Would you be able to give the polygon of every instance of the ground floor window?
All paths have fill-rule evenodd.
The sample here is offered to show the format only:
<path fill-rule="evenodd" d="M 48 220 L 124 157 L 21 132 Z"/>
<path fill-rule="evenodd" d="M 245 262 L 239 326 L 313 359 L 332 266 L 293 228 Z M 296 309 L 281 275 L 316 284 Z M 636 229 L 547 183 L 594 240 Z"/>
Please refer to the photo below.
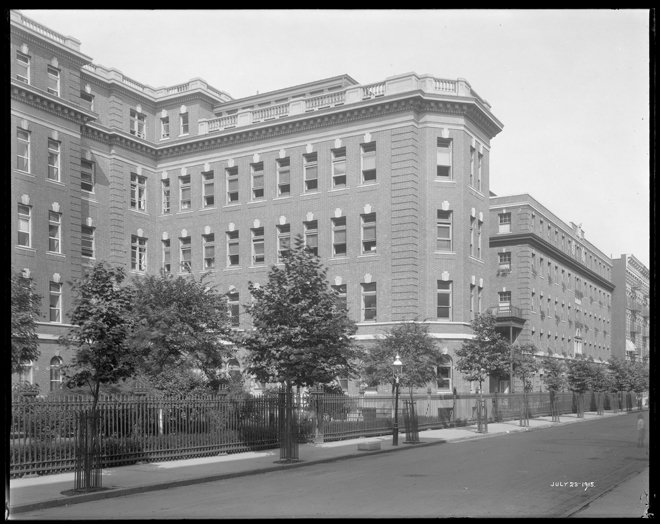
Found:
<path fill-rule="evenodd" d="M 60 388 L 62 383 L 62 375 L 61 368 L 63 364 L 63 361 L 60 357 L 56 356 L 51 359 L 50 364 L 50 392 Z"/>

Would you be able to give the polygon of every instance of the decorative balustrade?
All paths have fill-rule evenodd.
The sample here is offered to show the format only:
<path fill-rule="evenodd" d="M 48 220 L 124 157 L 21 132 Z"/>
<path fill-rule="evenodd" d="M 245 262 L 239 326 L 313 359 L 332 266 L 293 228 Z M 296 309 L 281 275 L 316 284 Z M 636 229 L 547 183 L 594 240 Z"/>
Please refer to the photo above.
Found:
<path fill-rule="evenodd" d="M 96 72 L 96 66 L 92 64 L 86 64 L 82 66 L 82 69 L 87 70 L 94 73 Z"/>
<path fill-rule="evenodd" d="M 167 94 L 175 94 L 187 91 L 190 89 L 190 83 L 184 83 L 186 84 L 182 84 L 168 88 L 166 90 Z"/>
<path fill-rule="evenodd" d="M 371 98 L 382 96 L 385 94 L 385 81 L 380 83 L 374 84 L 362 87 L 362 99 Z"/>
<path fill-rule="evenodd" d="M 331 107 L 343 104 L 345 100 L 345 93 L 343 90 L 342 92 L 338 92 L 326 94 L 307 99 L 306 98 L 305 103 L 306 111 L 311 111 L 326 107 Z"/>
<path fill-rule="evenodd" d="M 145 90 L 145 86 L 127 77 L 122 74 L 121 76 L 121 80 L 123 83 L 140 91 L 144 91 Z"/>
<path fill-rule="evenodd" d="M 21 23 L 30 29 L 39 33 L 45 36 L 62 44 L 66 44 L 67 38 L 41 25 L 36 22 L 21 15 Z"/>
<path fill-rule="evenodd" d="M 271 119 L 280 118 L 289 115 L 289 103 L 266 107 L 251 111 L 253 123 Z"/>
<path fill-rule="evenodd" d="M 208 132 L 222 130 L 228 128 L 237 126 L 237 115 L 231 115 L 214 119 L 208 121 Z"/>
<path fill-rule="evenodd" d="M 442 91 L 455 93 L 457 92 L 456 81 L 439 79 L 434 77 L 434 89 L 437 91 Z"/>

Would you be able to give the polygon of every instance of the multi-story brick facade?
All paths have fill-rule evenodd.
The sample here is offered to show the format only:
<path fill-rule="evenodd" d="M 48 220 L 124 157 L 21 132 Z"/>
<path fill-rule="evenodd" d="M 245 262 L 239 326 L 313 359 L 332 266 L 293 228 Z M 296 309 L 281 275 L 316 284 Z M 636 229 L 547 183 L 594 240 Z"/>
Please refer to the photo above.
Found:
<path fill-rule="evenodd" d="M 573 223 L 567 224 L 528 194 L 505 196 L 491 196 L 490 201 L 489 245 L 490 249 L 488 304 L 497 313 L 501 331 L 513 342 L 536 345 L 540 355 L 552 355 L 558 358 L 573 358 L 577 353 L 601 361 L 607 361 L 613 353 L 612 294 L 614 289 L 611 260 L 586 239 L 581 227 Z M 539 374 L 535 379 L 538 388 L 542 379 Z M 514 384 L 514 390 L 519 390 L 520 385 Z M 505 388 L 509 385 L 504 381 L 501 388 Z"/>
<path fill-rule="evenodd" d="M 620 358 L 640 360 L 650 356 L 650 347 L 649 343 L 650 331 L 650 271 L 633 254 L 624 254 L 613 260 L 613 282 L 616 286 L 613 294 L 612 307 L 612 355 Z"/>
<path fill-rule="evenodd" d="M 454 368 L 453 352 L 471 335 L 470 318 L 486 307 L 485 296 L 490 275 L 486 235 L 491 228 L 488 209 L 490 140 L 503 129 L 490 107 L 463 79 L 449 80 L 412 73 L 397 75 L 376 84 L 362 85 L 345 75 L 236 100 L 199 79 L 168 88 L 152 88 L 124 76 L 119 70 L 96 65 L 79 52 L 79 43 L 11 12 L 13 155 L 17 157 L 24 126 L 30 131 L 30 171 L 14 168 L 12 194 L 15 209 L 26 195 L 33 213 L 31 246 L 14 246 L 12 262 L 16 269 L 28 269 L 41 295 L 48 296 L 49 282 L 64 282 L 82 275 L 84 266 L 100 259 L 125 267 L 130 274 L 155 273 L 164 267 L 175 274 L 210 272 L 212 281 L 229 294 L 237 329 L 250 326 L 240 306 L 248 301 L 248 282 L 264 282 L 279 253 L 298 234 L 322 257 L 331 284 L 344 294 L 349 313 L 358 324 L 357 340 L 368 346 L 378 334 L 397 323 L 416 319 L 428 322 L 443 362 L 437 390 L 467 390 L 470 386 Z M 62 285 L 60 321 L 39 323 L 43 359 L 33 365 L 35 381 L 43 385 L 51 361 L 65 363 L 71 358 L 51 342 L 66 326 L 66 312 L 72 303 L 68 285 Z M 46 96 L 36 79 L 55 57 L 60 61 L 63 88 L 59 96 Z M 61 254 L 46 251 L 47 212 L 59 213 L 62 224 Z M 56 184 L 47 179 L 48 138 L 61 141 L 61 180 Z M 31 78 L 20 80 L 21 56 L 30 56 Z M 14 213 L 11 227 L 18 232 L 19 214 Z"/>

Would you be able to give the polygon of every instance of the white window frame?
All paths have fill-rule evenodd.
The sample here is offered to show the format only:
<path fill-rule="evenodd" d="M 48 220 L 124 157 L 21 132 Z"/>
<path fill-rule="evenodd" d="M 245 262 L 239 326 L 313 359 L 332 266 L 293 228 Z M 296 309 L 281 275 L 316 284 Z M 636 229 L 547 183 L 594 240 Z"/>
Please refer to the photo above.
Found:
<path fill-rule="evenodd" d="M 17 63 L 19 68 L 24 67 L 25 69 L 26 76 L 21 75 L 17 71 L 16 77 L 19 81 L 30 84 L 30 73 L 31 57 L 22 53 L 17 51 Z M 23 64 L 21 64 L 22 60 L 20 59 L 24 59 Z"/>
<path fill-rule="evenodd" d="M 252 192 L 251 196 L 253 201 L 261 201 L 265 199 L 265 185 L 264 166 L 264 162 L 259 162 L 257 163 L 251 164 L 251 178 Z"/>
<path fill-rule="evenodd" d="M 95 259 L 95 228 L 84 225 L 81 225 L 81 256 L 84 258 Z M 87 252 L 91 252 L 91 255 L 86 254 Z"/>
<path fill-rule="evenodd" d="M 232 328 L 237 328 L 240 324 L 240 295 L 238 291 L 227 292 L 227 301 L 229 313 L 230 320 L 230 324 Z"/>
<path fill-rule="evenodd" d="M 191 174 L 186 174 L 188 175 L 179 176 L 179 211 L 187 211 L 192 209 L 192 195 Z M 188 193 L 188 197 L 184 198 L 185 191 Z"/>
<path fill-rule="evenodd" d="M 31 145 L 31 133 L 27 130 L 19 128 L 17 130 L 17 170 L 28 173 L 30 173 L 31 165 L 30 159 Z M 25 156 L 21 155 L 20 152 L 22 146 L 25 150 Z M 21 163 L 28 168 L 26 169 L 21 169 Z"/>
<path fill-rule="evenodd" d="M 192 256 L 192 237 L 188 236 L 188 237 L 179 237 L 180 259 L 179 272 L 184 273 L 182 272 L 192 273 L 192 267 L 193 263 Z"/>
<path fill-rule="evenodd" d="M 62 239 L 62 214 L 52 211 L 48 211 L 48 220 L 49 224 L 48 231 L 48 253 L 54 253 L 61 254 L 62 248 L 61 249 Z"/>
<path fill-rule="evenodd" d="M 146 126 L 146 115 L 138 112 L 138 111 L 130 108 L 130 125 L 129 130 L 130 134 L 142 139 L 146 138 L 145 132 Z"/>
<path fill-rule="evenodd" d="M 32 236 L 31 232 L 32 226 L 32 206 L 28 206 L 20 203 L 18 205 L 18 217 L 17 234 L 18 232 L 17 245 L 20 246 L 29 248 L 33 247 L 31 242 Z M 21 243 L 21 233 L 27 238 L 27 243 Z M 23 230 L 21 227 L 22 223 L 24 225 Z"/>
<path fill-rule="evenodd" d="M 451 139 L 438 138 L 436 146 L 436 179 L 453 180 L 453 175 L 452 163 L 453 157 L 453 143 Z"/>
<path fill-rule="evenodd" d="M 339 285 L 331 285 L 331 287 L 338 295 L 335 303 L 338 309 L 343 309 L 347 311 L 348 310 L 347 291 L 347 284 L 341 284 Z"/>
<path fill-rule="evenodd" d="M 146 186 L 147 177 L 139 175 L 135 173 L 131 173 L 131 200 L 130 205 L 132 209 L 137 211 L 146 212 L 147 194 L 147 184 Z"/>
<path fill-rule="evenodd" d="M 95 97 L 92 93 L 88 93 L 84 91 L 81 91 L 80 94 L 81 99 L 82 99 L 89 103 L 90 107 L 88 108 L 92 111 L 94 111 L 94 101 Z"/>
<path fill-rule="evenodd" d="M 332 150 L 332 189 L 340 189 L 348 187 L 347 181 L 346 164 L 346 147 Z"/>
<path fill-rule="evenodd" d="M 47 69 L 47 81 L 48 79 L 47 91 L 48 93 L 58 97 L 60 96 L 60 89 L 61 91 L 60 82 L 61 74 L 60 70 L 48 64 Z M 54 82 L 55 87 L 51 87 L 51 82 Z"/>
<path fill-rule="evenodd" d="M 470 166 L 469 181 L 469 185 L 474 188 L 475 187 L 474 183 L 475 175 L 475 165 L 476 149 L 472 147 L 470 147 Z"/>
<path fill-rule="evenodd" d="M 203 266 L 204 270 L 210 270 L 215 269 L 215 237 L 214 233 L 209 233 L 211 234 L 202 235 L 203 243 Z"/>
<path fill-rule="evenodd" d="M 226 231 L 227 245 L 227 267 L 240 267 L 240 255 L 239 230 L 233 231 Z M 232 262 L 235 260 L 235 263 Z"/>
<path fill-rule="evenodd" d="M 312 221 L 304 222 L 304 233 L 305 245 L 306 249 L 310 250 L 313 254 L 318 255 L 318 248 L 319 244 L 318 237 L 318 220 L 314 220 Z M 314 239 L 315 245 L 314 247 L 310 247 L 311 239 Z"/>
<path fill-rule="evenodd" d="M 498 266 L 500 270 L 506 270 L 511 271 L 512 267 L 512 254 L 509 250 L 508 252 L 502 252 L 498 253 Z"/>
<path fill-rule="evenodd" d="M 147 239 L 136 235 L 131 235 L 131 270 L 142 273 L 147 271 Z"/>
<path fill-rule="evenodd" d="M 477 158 L 478 162 L 477 175 L 477 189 L 480 193 L 482 190 L 482 171 L 483 155 L 482 153 L 478 153 Z"/>
<path fill-rule="evenodd" d="M 278 197 L 286 197 L 291 195 L 291 182 L 290 161 L 290 157 L 279 159 L 277 161 L 277 173 L 278 181 L 277 179 L 278 189 Z"/>
<path fill-rule="evenodd" d="M 34 363 L 31 359 L 30 361 L 24 361 L 21 363 L 21 367 L 18 373 L 19 375 L 19 382 L 24 383 L 34 384 Z"/>
<path fill-rule="evenodd" d="M 291 237 L 290 224 L 285 224 L 276 226 L 277 232 L 277 259 L 278 263 L 283 263 L 283 254 L 289 251 L 291 247 Z"/>
<path fill-rule="evenodd" d="M 81 190 L 85 192 L 93 194 L 95 191 L 95 163 L 91 161 L 85 159 L 81 159 Z M 89 186 L 90 188 L 89 190 L 84 186 Z"/>
<path fill-rule="evenodd" d="M 304 193 L 313 193 L 319 191 L 318 166 L 318 153 L 303 154 L 304 172 Z"/>
<path fill-rule="evenodd" d="M 377 164 L 376 160 L 377 156 L 377 148 L 376 141 L 372 141 L 372 142 L 361 144 L 360 148 L 361 154 L 361 183 L 364 185 L 377 183 Z"/>
<path fill-rule="evenodd" d="M 50 391 L 54 391 L 62 387 L 63 379 L 62 368 L 63 364 L 63 360 L 60 356 L 55 356 L 50 360 L 49 367 L 49 383 Z"/>
<path fill-rule="evenodd" d="M 376 213 L 368 213 L 370 214 L 361 215 L 361 254 L 375 254 L 377 251 L 377 230 Z"/>
<path fill-rule="evenodd" d="M 171 239 L 162 239 L 162 268 L 165 273 L 171 273 L 172 256 L 171 249 Z"/>
<path fill-rule="evenodd" d="M 161 179 L 161 214 L 171 214 L 171 190 L 170 179 Z"/>
<path fill-rule="evenodd" d="M 215 190 L 215 180 L 213 171 L 202 172 L 203 199 L 202 197 L 203 208 L 208 208 L 215 206 L 215 200 L 214 196 Z"/>
<path fill-rule="evenodd" d="M 180 136 L 188 135 L 189 133 L 189 114 L 186 112 L 180 114 Z"/>
<path fill-rule="evenodd" d="M 331 218 L 332 228 L 332 258 L 344 258 L 348 256 L 347 247 L 347 218 L 344 217 Z M 344 242 L 338 242 L 336 238 L 343 233 L 344 238 Z M 338 251 L 338 246 L 343 246 L 343 252 Z"/>
<path fill-rule="evenodd" d="M 48 166 L 47 179 L 53 181 L 60 182 L 60 163 L 61 143 L 55 140 L 48 138 Z"/>
<path fill-rule="evenodd" d="M 482 259 L 482 236 L 483 222 L 479 220 L 477 220 L 477 256 L 476 258 L 480 260 Z"/>
<path fill-rule="evenodd" d="M 507 233 L 511 233 L 511 212 L 503 213 L 498 214 L 498 233 L 500 234 Z"/>
<path fill-rule="evenodd" d="M 377 282 L 373 282 L 369 283 L 361 283 L 361 322 L 377 322 Z M 373 310 L 373 318 L 367 318 L 367 313 Z M 373 297 L 373 305 L 368 304 L 367 300 Z"/>
<path fill-rule="evenodd" d="M 239 185 L 238 170 L 238 166 L 233 166 L 235 167 L 225 168 L 226 179 L 227 199 L 226 203 L 229 204 L 238 203 L 239 199 Z M 235 190 L 231 186 L 235 184 Z"/>
<path fill-rule="evenodd" d="M 452 305 L 453 299 L 453 282 L 449 281 L 437 280 L 437 289 L 436 294 L 437 298 L 436 303 L 436 316 L 439 321 L 444 322 L 451 322 L 453 317 L 453 309 Z M 440 296 L 448 296 L 448 305 L 440 305 Z M 440 316 L 440 308 L 447 309 L 448 317 Z"/>
<path fill-rule="evenodd" d="M 475 255 L 475 230 L 476 220 L 474 217 L 470 217 L 469 236 L 469 255 L 473 258 Z"/>
<path fill-rule="evenodd" d="M 265 229 L 262 225 L 262 227 L 256 228 L 251 229 L 251 233 L 252 261 L 252 266 L 260 266 L 265 265 Z"/>
<path fill-rule="evenodd" d="M 166 139 L 170 138 L 170 125 L 169 116 L 165 117 L 160 118 L 161 139 Z"/>
<path fill-rule="evenodd" d="M 62 323 L 62 284 L 50 281 L 49 284 L 49 321 L 52 323 Z M 54 321 L 53 317 L 57 318 Z"/>
<path fill-rule="evenodd" d="M 452 252 L 453 248 L 453 212 L 450 210 L 446 211 L 442 210 L 437 210 L 436 229 L 436 251 L 443 252 Z M 447 237 L 440 237 L 440 229 L 448 231 Z"/>

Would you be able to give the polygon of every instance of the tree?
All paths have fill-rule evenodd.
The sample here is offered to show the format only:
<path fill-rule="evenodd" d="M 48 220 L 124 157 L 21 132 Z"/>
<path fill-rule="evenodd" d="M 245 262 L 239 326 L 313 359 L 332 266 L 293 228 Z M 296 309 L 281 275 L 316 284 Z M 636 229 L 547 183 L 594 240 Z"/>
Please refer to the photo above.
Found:
<path fill-rule="evenodd" d="M 229 358 L 232 353 L 227 342 L 232 338 L 226 297 L 217 292 L 216 288 L 205 283 L 205 276 L 198 280 L 192 275 L 174 277 L 168 274 L 162 273 L 134 278 L 132 284 L 134 299 L 132 311 L 133 330 L 130 341 L 136 355 L 138 368 L 146 376 L 156 378 L 169 370 L 197 369 L 205 375 L 206 380 L 217 387 L 218 376 L 217 370 L 222 367 L 223 360 Z"/>
<path fill-rule="evenodd" d="M 492 374 L 503 376 L 507 376 L 510 359 L 510 345 L 496 330 L 496 317 L 487 312 L 478 316 L 470 323 L 475 334 L 475 339 L 464 341 L 461 347 L 455 352 L 459 359 L 456 366 L 458 370 L 462 372 L 467 380 L 479 382 L 479 388 L 482 389 L 482 384 L 485 379 Z"/>
<path fill-rule="evenodd" d="M 532 389 L 532 383 L 531 378 L 540 368 L 539 364 L 534 355 L 538 350 L 534 344 L 526 344 L 521 346 L 517 345 L 513 345 L 513 368 L 514 376 L 519 377 L 523 383 L 523 388 L 524 392 L 530 392 Z"/>
<path fill-rule="evenodd" d="M 616 357 L 611 357 L 609 361 L 608 368 L 612 374 L 614 383 L 613 385 L 614 391 L 620 392 L 629 391 L 630 387 L 630 372 L 629 367 L 625 361 Z"/>
<path fill-rule="evenodd" d="M 569 389 L 578 395 L 577 412 L 579 417 L 583 417 L 582 404 L 583 394 L 591 388 L 592 382 L 592 376 L 591 363 L 584 359 L 577 359 L 569 362 L 568 367 L 567 379 Z"/>
<path fill-rule="evenodd" d="M 383 336 L 365 356 L 363 371 L 363 379 L 371 386 L 386 383 L 390 384 L 394 393 L 395 383 L 392 371 L 391 365 L 398 354 L 403 364 L 403 371 L 400 381 L 401 387 L 407 387 L 412 398 L 414 387 L 424 387 L 430 382 L 436 379 L 435 367 L 440 363 L 441 358 L 428 331 L 428 325 L 415 320 L 409 323 L 399 324 L 385 332 Z"/>
<path fill-rule="evenodd" d="M 10 278 L 11 282 L 11 373 L 20 372 L 24 363 L 37 360 L 40 355 L 38 338 L 36 332 L 36 319 L 41 318 L 40 310 L 41 296 L 35 293 L 32 288 L 32 284 L 30 280 L 22 277 L 20 273 L 12 271 Z"/>
<path fill-rule="evenodd" d="M 636 361 L 629 363 L 629 375 L 630 389 L 636 393 L 640 394 L 648 390 L 649 382 L 649 369 L 642 361 Z"/>
<path fill-rule="evenodd" d="M 591 389 L 596 394 L 597 402 L 597 414 L 603 414 L 602 393 L 608 391 L 611 386 L 611 377 L 606 368 L 600 364 L 592 363 L 590 364 L 591 374 Z"/>
<path fill-rule="evenodd" d="M 547 357 L 542 360 L 542 366 L 545 372 L 544 379 L 545 388 L 550 392 L 551 413 L 553 422 L 559 422 L 559 410 L 557 404 L 556 395 L 559 391 L 563 391 L 566 386 L 565 373 L 565 366 L 560 360 L 553 358 Z"/>
<path fill-rule="evenodd" d="M 250 282 L 248 286 L 254 300 L 244 307 L 253 320 L 253 329 L 246 332 L 240 339 L 240 344 L 248 351 L 246 372 L 254 375 L 258 381 L 268 383 L 277 382 L 283 384 L 289 393 L 293 385 L 308 386 L 331 383 L 337 376 L 346 376 L 355 371 L 355 359 L 358 353 L 350 338 L 357 330 L 354 322 L 349 318 L 346 310 L 337 304 L 337 293 L 330 288 L 326 279 L 327 269 L 323 267 L 318 257 L 304 247 L 302 237 L 298 234 L 293 248 L 282 253 L 283 269 L 273 266 L 269 271 L 267 284 L 259 286 Z"/>
<path fill-rule="evenodd" d="M 101 384 L 115 383 L 133 375 L 135 370 L 135 360 L 128 342 L 131 326 L 130 312 L 133 299 L 132 289 L 128 286 L 120 286 L 126 277 L 122 267 L 111 268 L 101 261 L 93 266 L 85 278 L 75 281 L 72 285 L 75 296 L 70 315 L 72 326 L 59 340 L 60 344 L 68 348 L 73 347 L 77 350 L 72 363 L 63 367 L 63 374 L 69 387 L 88 387 L 93 398 L 92 413 L 96 411 Z"/>

